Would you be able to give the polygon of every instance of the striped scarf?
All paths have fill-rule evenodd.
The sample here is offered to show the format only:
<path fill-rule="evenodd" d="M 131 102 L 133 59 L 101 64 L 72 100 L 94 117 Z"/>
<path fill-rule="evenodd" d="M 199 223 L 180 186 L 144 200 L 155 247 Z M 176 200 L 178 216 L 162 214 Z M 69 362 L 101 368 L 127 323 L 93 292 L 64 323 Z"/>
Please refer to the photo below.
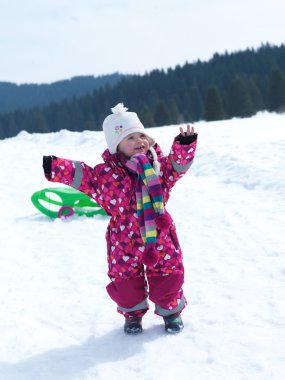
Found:
<path fill-rule="evenodd" d="M 157 230 L 155 220 L 156 217 L 164 214 L 164 209 L 162 191 L 158 177 L 148 159 L 145 155 L 140 154 L 136 154 L 124 163 L 128 170 L 137 174 L 137 182 L 135 191 L 136 195 L 136 204 L 141 236 L 146 248 L 147 248 L 149 252 L 150 248 L 155 249 L 157 234 Z"/>

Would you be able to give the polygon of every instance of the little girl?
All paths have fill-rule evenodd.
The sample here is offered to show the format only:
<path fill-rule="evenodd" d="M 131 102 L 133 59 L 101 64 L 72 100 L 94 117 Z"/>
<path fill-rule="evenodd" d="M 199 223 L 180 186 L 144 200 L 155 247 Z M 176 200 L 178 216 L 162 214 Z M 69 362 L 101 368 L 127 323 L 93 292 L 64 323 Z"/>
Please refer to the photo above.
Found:
<path fill-rule="evenodd" d="M 128 334 L 137 334 L 142 332 L 142 318 L 148 309 L 148 297 L 155 305 L 155 313 L 163 317 L 166 331 L 175 334 L 184 328 L 180 313 L 186 305 L 186 300 L 183 294 L 184 271 L 181 251 L 174 223 L 165 208 L 173 186 L 186 172 L 192 164 L 196 148 L 197 138 L 194 128 L 187 125 L 186 133 L 180 126 L 180 134 L 175 138 L 169 156 L 164 156 L 153 138 L 147 134 L 136 113 L 128 112 L 122 103 L 119 103 L 106 118 L 102 124 L 108 148 L 102 154 L 103 162 L 92 168 L 82 162 L 50 156 L 44 156 L 43 165 L 45 176 L 50 182 L 58 182 L 71 186 L 93 198 L 111 217 L 106 233 L 108 264 L 108 275 L 111 281 L 107 288 L 108 295 L 117 303 L 117 309 L 125 318 L 124 331 Z"/>

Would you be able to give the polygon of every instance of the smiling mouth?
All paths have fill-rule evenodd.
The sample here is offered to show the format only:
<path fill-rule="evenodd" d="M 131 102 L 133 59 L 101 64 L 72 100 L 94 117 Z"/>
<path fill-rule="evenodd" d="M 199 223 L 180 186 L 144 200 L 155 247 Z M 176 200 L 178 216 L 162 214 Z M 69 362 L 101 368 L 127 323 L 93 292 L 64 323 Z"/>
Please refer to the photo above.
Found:
<path fill-rule="evenodd" d="M 137 151 L 145 150 L 145 147 L 143 146 L 141 146 L 134 149 Z"/>

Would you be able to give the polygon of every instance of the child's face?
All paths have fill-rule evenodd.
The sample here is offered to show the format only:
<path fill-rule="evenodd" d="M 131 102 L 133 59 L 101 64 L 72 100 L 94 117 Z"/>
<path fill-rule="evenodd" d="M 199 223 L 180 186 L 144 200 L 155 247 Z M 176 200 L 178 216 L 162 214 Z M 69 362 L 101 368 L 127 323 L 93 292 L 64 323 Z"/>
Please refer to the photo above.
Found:
<path fill-rule="evenodd" d="M 146 135 L 140 132 L 135 132 L 137 133 L 132 133 L 128 135 L 122 140 L 118 146 L 118 151 L 120 152 L 127 157 L 131 157 L 135 154 L 145 154 L 149 148 L 149 143 L 148 139 Z"/>

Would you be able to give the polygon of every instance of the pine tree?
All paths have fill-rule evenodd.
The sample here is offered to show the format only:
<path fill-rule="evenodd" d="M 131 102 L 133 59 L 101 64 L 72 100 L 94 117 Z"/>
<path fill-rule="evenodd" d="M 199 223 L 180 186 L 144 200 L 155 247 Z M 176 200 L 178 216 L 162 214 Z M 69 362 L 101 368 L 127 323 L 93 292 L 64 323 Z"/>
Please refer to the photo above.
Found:
<path fill-rule="evenodd" d="M 21 130 L 17 124 L 16 120 L 15 119 L 15 115 L 14 113 L 10 113 L 8 116 L 7 128 L 6 128 L 8 136 L 6 137 L 15 136 L 21 131 L 19 130 Z"/>
<path fill-rule="evenodd" d="M 237 77 L 232 83 L 230 90 L 229 99 L 229 117 L 246 117 L 254 114 L 254 108 L 252 104 L 250 99 L 249 90 L 243 78 Z"/>
<path fill-rule="evenodd" d="M 271 72 L 270 76 L 269 89 L 269 109 L 272 111 L 280 111 L 285 110 L 285 76 L 282 71 L 278 68 L 274 68 Z"/>
<path fill-rule="evenodd" d="M 254 79 L 253 79 L 249 81 L 249 92 L 252 104 L 254 108 L 255 112 L 262 110 L 265 108 L 264 99 L 260 89 L 258 87 Z"/>
<path fill-rule="evenodd" d="M 142 111 L 139 116 L 141 121 L 142 121 L 143 125 L 147 128 L 148 127 L 153 127 L 155 124 L 154 120 L 153 115 L 150 109 L 147 105 L 144 105 Z"/>
<path fill-rule="evenodd" d="M 168 102 L 168 110 L 170 122 L 171 124 L 175 124 L 175 125 L 179 123 L 181 119 L 177 105 L 177 104 L 174 98 L 172 97 Z"/>
<path fill-rule="evenodd" d="M 33 118 L 34 122 L 34 130 L 30 132 L 45 133 L 46 133 L 50 132 L 47 124 L 44 118 L 42 113 L 37 110 L 37 113 L 36 111 Z"/>
<path fill-rule="evenodd" d="M 55 109 L 56 111 L 55 118 L 56 122 L 57 130 L 67 129 L 68 130 L 77 131 L 79 130 L 78 126 L 74 125 L 71 124 L 71 121 L 69 109 L 70 104 L 65 100 L 59 104 Z"/>
<path fill-rule="evenodd" d="M 96 130 L 95 126 L 95 122 L 93 117 L 91 115 L 90 118 L 87 119 L 83 125 L 83 130 L 89 130 L 94 131 Z"/>
<path fill-rule="evenodd" d="M 165 102 L 161 101 L 157 104 L 154 116 L 155 125 L 158 126 L 170 125 L 171 123 L 169 113 L 167 108 Z"/>
<path fill-rule="evenodd" d="M 0 139 L 3 139 L 7 137 L 8 135 L 7 131 L 7 127 L 5 126 L 8 124 L 3 121 L 5 120 L 0 120 Z"/>
<path fill-rule="evenodd" d="M 218 89 L 215 85 L 211 85 L 208 89 L 206 100 L 205 109 L 205 120 L 210 121 L 212 121 L 224 119 L 224 110 L 221 97 Z"/>
<path fill-rule="evenodd" d="M 189 95 L 189 103 L 188 107 L 191 121 L 196 121 L 202 119 L 204 111 L 203 112 L 204 107 L 201 94 L 197 86 L 195 85 L 190 88 Z"/>

